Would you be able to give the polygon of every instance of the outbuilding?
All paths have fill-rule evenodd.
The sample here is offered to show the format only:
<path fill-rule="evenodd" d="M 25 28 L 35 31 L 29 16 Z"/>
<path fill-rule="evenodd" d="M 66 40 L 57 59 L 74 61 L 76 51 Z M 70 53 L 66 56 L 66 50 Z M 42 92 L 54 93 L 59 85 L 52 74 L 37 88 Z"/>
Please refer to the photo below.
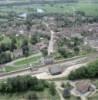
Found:
<path fill-rule="evenodd" d="M 49 71 L 51 74 L 52 75 L 57 75 L 62 73 L 63 71 L 62 67 L 60 66 L 53 66 L 55 67 L 51 67 L 50 66 Z"/>
<path fill-rule="evenodd" d="M 63 92 L 63 97 L 65 98 L 69 98 L 70 96 L 70 89 L 66 88 L 65 88 Z"/>

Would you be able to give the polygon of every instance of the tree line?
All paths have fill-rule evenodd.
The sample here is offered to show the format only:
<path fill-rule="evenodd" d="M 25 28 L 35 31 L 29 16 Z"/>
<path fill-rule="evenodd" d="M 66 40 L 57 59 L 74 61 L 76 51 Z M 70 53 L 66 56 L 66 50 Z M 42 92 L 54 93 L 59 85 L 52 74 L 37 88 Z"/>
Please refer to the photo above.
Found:
<path fill-rule="evenodd" d="M 55 95 L 56 93 L 56 91 L 54 83 L 49 83 L 48 81 L 37 79 L 36 77 L 32 77 L 28 75 L 29 76 L 19 76 L 12 78 L 8 78 L 5 83 L 5 81 L 4 81 L 0 83 L 0 92 L 3 93 L 17 93 L 29 91 L 36 91 L 34 92 L 40 91 L 44 91 L 44 89 L 49 88 L 49 90 L 51 94 L 51 95 Z"/>
<path fill-rule="evenodd" d="M 91 63 L 86 66 L 80 67 L 82 68 L 76 69 L 76 70 L 71 72 L 68 77 L 68 79 L 72 80 L 83 79 L 94 78 L 98 78 L 98 60 L 94 61 L 96 62 Z"/>

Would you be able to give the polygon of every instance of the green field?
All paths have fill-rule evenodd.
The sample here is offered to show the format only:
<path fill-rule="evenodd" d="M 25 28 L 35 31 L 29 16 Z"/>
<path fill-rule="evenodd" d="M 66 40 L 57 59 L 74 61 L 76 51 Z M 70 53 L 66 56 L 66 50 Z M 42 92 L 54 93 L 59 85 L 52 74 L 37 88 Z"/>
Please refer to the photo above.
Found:
<path fill-rule="evenodd" d="M 4 35 L 0 35 L 0 44 L 3 43 L 11 43 L 11 39 L 8 37 Z"/>
<path fill-rule="evenodd" d="M 83 3 L 79 2 L 81 3 L 72 3 L 68 4 L 70 3 L 58 4 L 42 4 L 44 5 L 38 4 L 25 5 L 19 6 L 9 6 L 11 7 L 8 6 L 0 7 L 0 12 L 1 14 L 11 12 L 9 11 L 14 11 L 18 13 L 26 13 L 24 12 L 28 13 L 26 12 L 31 12 L 31 13 L 36 11 L 37 8 L 42 8 L 45 12 L 46 13 L 64 13 L 68 12 L 69 13 L 73 13 L 73 7 L 74 9 L 74 10 L 78 10 L 83 11 L 88 15 L 98 15 L 98 4 L 96 3 L 97 4 L 93 3 Z"/>

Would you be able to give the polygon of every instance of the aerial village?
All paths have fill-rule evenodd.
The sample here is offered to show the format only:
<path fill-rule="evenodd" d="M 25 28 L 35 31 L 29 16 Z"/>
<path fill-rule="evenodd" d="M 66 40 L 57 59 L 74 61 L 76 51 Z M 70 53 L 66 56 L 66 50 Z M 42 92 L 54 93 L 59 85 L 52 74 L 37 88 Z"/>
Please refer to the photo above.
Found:
<path fill-rule="evenodd" d="M 86 4 L 80 0 L 70 0 L 72 1 L 65 0 L 59 1 L 61 0 L 42 1 L 44 0 L 38 2 L 33 0 L 21 0 L 17 2 L 14 0 L 6 0 L 4 1 L 0 0 L 0 100 L 97 100 L 98 98 L 98 39 L 98 6 L 97 8 L 98 3 L 96 0 L 91 2 L 88 0 L 86 0 Z M 89 8 L 90 12 L 85 10 Z M 94 6 L 94 8 L 91 7 Z M 76 3 L 76 8 L 75 6 Z"/>

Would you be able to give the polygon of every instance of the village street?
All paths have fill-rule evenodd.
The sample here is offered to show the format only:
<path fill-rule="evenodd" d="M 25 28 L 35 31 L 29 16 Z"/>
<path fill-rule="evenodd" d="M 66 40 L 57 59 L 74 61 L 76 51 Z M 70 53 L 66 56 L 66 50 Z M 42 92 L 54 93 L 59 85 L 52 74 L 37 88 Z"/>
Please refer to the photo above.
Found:
<path fill-rule="evenodd" d="M 45 22 L 43 22 L 46 26 L 48 30 L 49 28 L 50 34 L 50 39 L 48 49 L 48 55 L 49 55 L 54 52 L 54 46 L 53 48 L 54 44 L 54 34 L 55 32 L 54 31 L 50 29 L 49 25 Z"/>

